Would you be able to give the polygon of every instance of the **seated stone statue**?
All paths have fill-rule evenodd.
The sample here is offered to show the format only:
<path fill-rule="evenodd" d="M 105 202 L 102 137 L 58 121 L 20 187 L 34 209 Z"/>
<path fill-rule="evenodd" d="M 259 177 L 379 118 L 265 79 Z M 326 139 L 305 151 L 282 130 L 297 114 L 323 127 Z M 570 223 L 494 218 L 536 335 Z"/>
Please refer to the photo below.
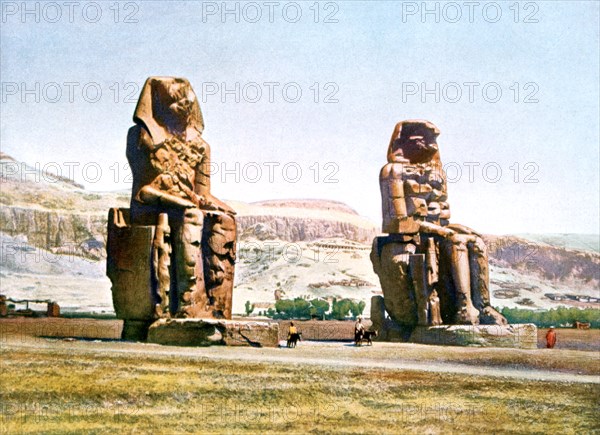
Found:
<path fill-rule="evenodd" d="M 210 194 L 210 146 L 202 138 L 204 123 L 196 96 L 186 79 L 167 77 L 151 77 L 146 81 L 134 114 L 135 126 L 129 130 L 127 145 L 127 156 L 133 175 L 131 210 L 113 209 L 109 218 L 109 244 L 108 271 L 113 283 L 113 297 L 118 317 L 127 319 L 130 313 L 135 311 L 134 319 L 153 317 L 186 317 L 231 318 L 231 307 L 236 235 L 235 212 L 227 205 Z M 133 234 L 143 232 L 143 228 L 151 228 L 153 241 L 150 248 L 152 261 L 146 266 L 143 252 Z M 136 292 L 122 283 L 125 273 L 130 281 L 137 275 L 140 289 Z M 128 307 L 132 304 L 148 306 L 140 297 L 151 298 L 152 316 L 145 307 L 142 311 Z M 130 266 L 126 257 L 140 258 L 141 264 Z M 129 245 L 124 244 L 123 237 L 131 239 Z M 145 296 L 143 286 L 149 287 Z M 145 281 L 149 272 L 150 284 Z M 120 240 L 115 237 L 119 232 Z"/>
<path fill-rule="evenodd" d="M 382 169 L 380 175 L 380 186 L 382 197 L 383 231 L 389 236 L 375 238 L 371 259 L 382 286 L 386 311 L 394 321 L 401 325 L 462 324 L 506 324 L 506 320 L 489 305 L 489 283 L 487 253 L 485 245 L 479 234 L 465 226 L 449 223 L 450 209 L 447 200 L 446 176 L 442 168 L 437 142 L 439 131 L 430 121 L 402 121 L 396 125 L 388 148 L 387 163 Z M 431 314 L 432 303 L 439 303 L 439 316 Z M 432 300 L 433 291 L 437 293 Z"/>

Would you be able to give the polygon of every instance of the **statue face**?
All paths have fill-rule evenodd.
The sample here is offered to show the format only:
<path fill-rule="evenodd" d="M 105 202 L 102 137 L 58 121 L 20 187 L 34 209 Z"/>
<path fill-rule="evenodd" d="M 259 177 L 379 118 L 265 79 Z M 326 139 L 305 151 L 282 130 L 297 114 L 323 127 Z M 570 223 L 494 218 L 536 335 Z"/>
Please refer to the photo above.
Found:
<path fill-rule="evenodd" d="M 405 138 L 402 137 L 394 141 L 393 148 L 393 154 L 395 155 L 401 152 L 401 155 L 412 163 L 425 163 L 431 161 L 438 150 L 437 144 L 435 141 L 431 142 L 429 138 L 421 134 L 415 134 Z"/>
<path fill-rule="evenodd" d="M 174 77 L 149 77 L 144 86 L 134 113 L 134 122 L 144 128 L 149 135 L 153 145 L 159 144 L 173 138 L 182 142 L 190 142 L 201 143 L 197 140 L 204 129 L 204 124 L 198 100 L 188 80 Z"/>
<path fill-rule="evenodd" d="M 434 125 L 427 121 L 404 121 L 396 125 L 388 151 L 388 160 L 391 162 L 395 161 L 400 162 L 408 160 L 414 164 L 420 164 L 427 163 L 434 160 L 439 160 L 438 147 L 436 140 L 440 132 Z"/>
<path fill-rule="evenodd" d="M 178 118 L 185 119 L 186 121 L 191 114 L 194 101 L 196 100 L 196 96 L 190 86 L 184 83 L 179 83 L 175 82 L 169 86 L 168 93 L 172 102 L 169 106 L 169 110 Z"/>
<path fill-rule="evenodd" d="M 155 85 L 153 106 L 153 110 L 158 122 L 172 130 L 184 130 L 193 115 L 196 100 L 196 96 L 188 83 L 175 79 L 168 81 L 157 81 Z"/>

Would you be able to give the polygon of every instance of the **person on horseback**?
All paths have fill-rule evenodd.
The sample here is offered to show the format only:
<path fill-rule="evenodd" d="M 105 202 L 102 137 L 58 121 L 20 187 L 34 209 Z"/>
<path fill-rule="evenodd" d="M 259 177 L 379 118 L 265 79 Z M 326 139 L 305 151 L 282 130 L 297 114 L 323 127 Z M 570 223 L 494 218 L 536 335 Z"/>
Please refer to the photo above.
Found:
<path fill-rule="evenodd" d="M 294 348 L 299 340 L 301 340 L 301 336 L 293 322 L 290 322 L 290 326 L 288 332 L 287 348 Z"/>

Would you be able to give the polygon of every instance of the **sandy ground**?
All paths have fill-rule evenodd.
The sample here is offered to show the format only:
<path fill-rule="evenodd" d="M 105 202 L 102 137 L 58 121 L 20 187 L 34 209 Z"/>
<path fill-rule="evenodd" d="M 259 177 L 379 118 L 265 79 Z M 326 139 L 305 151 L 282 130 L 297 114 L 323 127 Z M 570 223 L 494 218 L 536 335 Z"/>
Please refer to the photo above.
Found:
<path fill-rule="evenodd" d="M 59 348 L 75 354 L 130 355 L 167 357 L 172 356 L 197 359 L 265 362 L 283 366 L 290 364 L 341 368 L 345 367 L 419 371 L 462 374 L 532 380 L 549 380 L 559 382 L 600 383 L 600 361 L 598 357 L 600 330 L 558 330 L 558 345 L 556 349 L 544 349 L 545 330 L 539 330 L 540 349 L 533 350 L 490 348 L 473 348 L 434 346 L 403 343 L 376 343 L 372 346 L 355 347 L 352 343 L 345 341 L 301 341 L 296 349 L 286 349 L 283 341 L 280 348 L 214 347 L 198 348 L 170 347 L 151 344 L 118 341 L 122 326 L 122 321 L 111 320 L 47 318 L 43 319 L 19 318 L 0 319 L 0 350 L 7 351 L 29 350 L 33 349 L 41 353 L 51 353 Z M 352 322 L 310 322 L 324 327 L 345 330 Z M 580 350 L 567 349 L 569 344 Z M 76 339 L 62 337 L 84 337 Z"/>
<path fill-rule="evenodd" d="M 380 343 L 372 347 L 356 347 L 351 344 L 342 342 L 303 342 L 297 349 L 276 348 L 218 347 L 193 348 L 162 346 L 153 344 L 110 341 L 66 341 L 46 338 L 5 336 L 2 343 L 2 350 L 9 351 L 30 350 L 34 348 L 37 352 L 50 354 L 60 348 L 74 355 L 102 354 L 103 356 L 134 355 L 170 358 L 174 357 L 201 360 L 227 360 L 257 363 L 271 363 L 278 366 L 295 365 L 313 365 L 331 368 L 363 368 L 459 374 L 477 376 L 498 377 L 508 379 L 541 380 L 543 381 L 600 384 L 600 376 L 596 375 L 569 373 L 552 370 L 544 370 L 528 368 L 517 368 L 509 366 L 479 366 L 454 362 L 418 361 L 402 358 L 400 354 L 422 350 L 427 351 L 441 347 L 410 344 Z M 559 351 L 569 353 L 570 357 L 589 359 L 590 364 L 598 364 L 597 356 L 591 353 L 575 351 Z M 538 354 L 552 351 L 540 350 L 527 351 L 508 349 L 492 349 L 500 357 L 506 352 Z"/>

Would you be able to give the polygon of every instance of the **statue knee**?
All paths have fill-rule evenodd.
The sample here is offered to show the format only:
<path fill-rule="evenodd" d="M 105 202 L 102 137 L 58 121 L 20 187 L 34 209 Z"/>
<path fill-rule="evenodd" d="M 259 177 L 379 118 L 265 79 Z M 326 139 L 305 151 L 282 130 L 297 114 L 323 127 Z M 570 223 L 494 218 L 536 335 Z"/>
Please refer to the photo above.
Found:
<path fill-rule="evenodd" d="M 201 210 L 193 208 L 188 208 L 190 209 L 186 209 L 184 215 L 184 219 L 185 223 L 188 223 L 200 225 L 203 223 L 204 217 L 204 216 Z"/>
<path fill-rule="evenodd" d="M 472 244 L 474 254 L 475 253 L 481 255 L 487 255 L 487 247 L 485 243 L 481 237 L 477 236 Z"/>

